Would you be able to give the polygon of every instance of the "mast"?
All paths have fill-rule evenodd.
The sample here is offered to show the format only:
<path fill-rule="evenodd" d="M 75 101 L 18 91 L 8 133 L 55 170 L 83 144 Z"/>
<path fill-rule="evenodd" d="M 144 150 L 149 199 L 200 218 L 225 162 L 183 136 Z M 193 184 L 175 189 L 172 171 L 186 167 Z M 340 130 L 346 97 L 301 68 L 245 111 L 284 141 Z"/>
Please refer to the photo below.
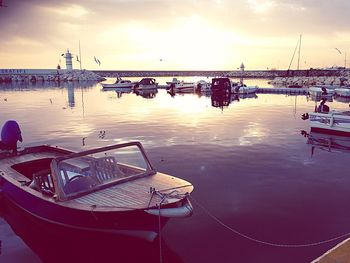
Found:
<path fill-rule="evenodd" d="M 79 58 L 80 66 L 80 70 L 82 70 L 82 65 L 81 67 L 82 63 L 81 60 L 82 62 L 81 54 L 80 41 L 79 39 Z"/>
<path fill-rule="evenodd" d="M 298 63 L 297 70 L 299 70 L 300 60 L 300 56 L 301 44 L 302 36 L 300 33 L 299 43 L 298 58 Z"/>

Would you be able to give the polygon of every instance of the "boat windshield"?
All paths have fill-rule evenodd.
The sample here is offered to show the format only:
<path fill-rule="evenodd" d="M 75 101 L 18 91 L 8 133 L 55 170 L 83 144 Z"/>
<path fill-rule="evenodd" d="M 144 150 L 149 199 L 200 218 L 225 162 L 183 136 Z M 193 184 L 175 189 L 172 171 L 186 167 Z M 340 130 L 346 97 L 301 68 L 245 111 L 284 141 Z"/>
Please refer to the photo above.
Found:
<path fill-rule="evenodd" d="M 96 191 L 107 186 L 128 181 L 149 175 L 154 174 L 155 172 L 146 156 L 141 144 L 137 143 L 128 143 L 128 144 L 105 147 L 103 148 L 70 155 L 71 156 L 55 159 L 52 166 L 57 185 L 58 185 L 56 193 L 59 200 L 66 200 L 88 193 Z"/>

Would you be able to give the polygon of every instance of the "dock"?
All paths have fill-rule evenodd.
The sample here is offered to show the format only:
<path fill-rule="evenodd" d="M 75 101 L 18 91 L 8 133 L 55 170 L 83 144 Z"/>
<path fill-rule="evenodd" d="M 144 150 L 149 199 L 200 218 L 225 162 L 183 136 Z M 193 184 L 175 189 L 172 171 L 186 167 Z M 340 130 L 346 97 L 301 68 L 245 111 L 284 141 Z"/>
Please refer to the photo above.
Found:
<path fill-rule="evenodd" d="M 324 253 L 323 255 L 311 262 L 312 263 L 344 263 L 349 262 L 350 256 L 350 238 L 343 241 L 337 245 L 333 248 Z"/>

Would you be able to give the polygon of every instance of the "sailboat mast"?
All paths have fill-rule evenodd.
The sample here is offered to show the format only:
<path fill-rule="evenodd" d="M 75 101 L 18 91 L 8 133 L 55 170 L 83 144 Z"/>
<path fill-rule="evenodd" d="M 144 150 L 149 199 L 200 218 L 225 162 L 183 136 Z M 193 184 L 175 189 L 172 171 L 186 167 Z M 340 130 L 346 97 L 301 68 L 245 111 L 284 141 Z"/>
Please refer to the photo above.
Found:
<path fill-rule="evenodd" d="M 80 66 L 80 70 L 82 70 L 82 68 L 81 63 L 82 65 L 81 60 L 82 62 L 81 54 L 80 41 L 79 39 L 79 58 Z"/>
<path fill-rule="evenodd" d="M 297 70 L 299 70 L 300 60 L 300 55 L 301 45 L 302 35 L 300 35 L 299 42 L 298 58 L 298 63 Z"/>

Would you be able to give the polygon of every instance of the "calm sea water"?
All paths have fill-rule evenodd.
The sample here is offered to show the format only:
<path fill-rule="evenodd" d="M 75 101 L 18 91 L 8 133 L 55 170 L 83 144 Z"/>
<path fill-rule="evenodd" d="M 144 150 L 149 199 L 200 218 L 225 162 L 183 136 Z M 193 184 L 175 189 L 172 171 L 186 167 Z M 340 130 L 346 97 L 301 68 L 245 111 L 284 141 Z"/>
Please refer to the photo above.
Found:
<path fill-rule="evenodd" d="M 349 169 L 350 151 L 346 149 L 340 150 L 324 147 L 312 147 L 301 134 L 301 130 L 309 131 L 309 123 L 300 119 L 301 114 L 314 109 L 316 103 L 306 96 L 259 94 L 252 97 L 221 101 L 206 95 L 189 94 L 170 96 L 164 89 L 149 98 L 131 93 L 118 94 L 113 91 L 104 92 L 98 83 L 62 83 L 41 85 L 13 84 L 0 86 L 0 125 L 9 119 L 16 119 L 21 127 L 24 141 L 20 147 L 41 144 L 52 144 L 78 151 L 98 146 L 137 140 L 143 143 L 154 165 L 159 171 L 186 179 L 194 184 L 193 198 L 228 226 L 256 239 L 279 244 L 301 244 L 317 242 L 350 232 L 349 186 L 350 182 Z M 194 203 L 194 216 L 185 220 L 170 220 L 162 232 L 163 254 L 164 262 L 310 262 L 342 240 L 318 246 L 299 248 L 283 248 L 259 244 L 236 235 L 209 217 L 201 207 Z M 107 251 L 104 246 L 93 245 L 94 257 L 86 249 L 86 243 L 70 245 L 68 250 L 63 241 L 50 250 L 46 241 L 49 237 L 38 239 L 36 233 L 29 233 L 28 228 L 16 231 L 20 238 L 15 235 L 4 221 L 0 219 L 0 262 L 38 262 L 40 258 L 48 262 L 65 262 L 83 259 L 93 262 Z M 126 255 L 121 262 L 134 261 L 157 262 L 159 258 L 158 243 L 132 245 L 127 254 L 139 254 L 137 260 Z M 327 103 L 332 109 L 348 109 L 348 102 L 335 101 Z M 112 255 L 105 256 L 103 261 L 117 262 L 118 253 L 115 247 Z M 246 80 L 246 84 L 268 86 L 267 80 Z M 162 85 L 171 78 L 156 78 Z M 57 251 L 64 255 L 64 259 L 57 258 Z M 201 78 L 187 78 L 187 80 L 196 80 Z M 221 108 L 212 105 L 226 105 Z"/>

